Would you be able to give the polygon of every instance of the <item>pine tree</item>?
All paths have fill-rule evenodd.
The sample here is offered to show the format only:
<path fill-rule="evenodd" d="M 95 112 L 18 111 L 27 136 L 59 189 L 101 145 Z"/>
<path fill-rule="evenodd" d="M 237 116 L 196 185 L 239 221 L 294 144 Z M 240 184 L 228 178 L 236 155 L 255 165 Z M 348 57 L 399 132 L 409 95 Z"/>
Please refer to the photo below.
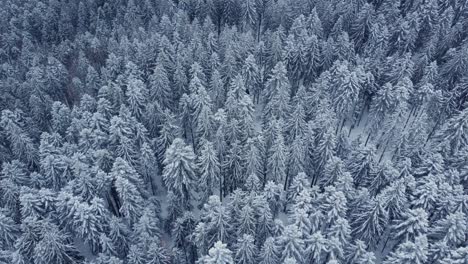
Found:
<path fill-rule="evenodd" d="M 3 110 L 2 113 L 0 123 L 7 136 L 8 141 L 10 142 L 13 154 L 18 159 L 22 160 L 31 165 L 37 162 L 37 152 L 33 142 L 31 138 L 24 129 L 25 124 L 21 121 L 22 119 L 22 113 L 19 109 L 14 112 L 7 110 Z"/>
<path fill-rule="evenodd" d="M 277 183 L 282 184 L 280 183 L 285 183 L 286 175 L 286 155 L 287 151 L 281 129 L 278 126 L 275 130 L 275 138 L 272 144 L 268 160 L 268 171 L 269 177 Z"/>
<path fill-rule="evenodd" d="M 343 177 L 343 174 L 346 172 L 344 166 L 343 162 L 339 157 L 333 156 L 326 164 L 324 168 L 324 176 L 321 182 L 321 186 L 326 186 L 330 185 L 334 183 L 341 177 Z"/>
<path fill-rule="evenodd" d="M 232 253 L 227 247 L 225 243 L 224 245 L 221 241 L 217 241 L 211 249 L 209 250 L 208 257 L 202 261 L 202 263 L 207 264 L 233 264 L 234 262 L 232 255 Z"/>
<path fill-rule="evenodd" d="M 209 246 L 213 245 L 215 241 L 230 242 L 230 234 L 232 226 L 231 222 L 231 218 L 225 206 L 221 204 L 219 197 L 215 196 L 211 196 L 208 201 L 203 207 L 202 216 L 201 218 L 206 225 L 208 236 L 208 244 Z"/>
<path fill-rule="evenodd" d="M 275 240 L 273 237 L 268 237 L 265 241 L 263 245 L 259 254 L 259 258 L 260 260 L 259 264 L 278 264 L 280 260 L 280 258 L 278 255 L 279 250 Z"/>
<path fill-rule="evenodd" d="M 357 259 L 356 264 L 373 264 L 377 263 L 376 257 L 374 253 L 372 252 L 365 252 L 362 256 Z"/>
<path fill-rule="evenodd" d="M 335 155 L 336 139 L 335 134 L 331 128 L 329 128 L 320 136 L 318 136 L 317 147 L 313 157 L 315 166 L 315 173 L 312 181 L 312 185 L 315 185 L 315 183 L 321 181 L 320 177 L 322 173 L 325 166 L 331 158 Z"/>
<path fill-rule="evenodd" d="M 159 135 L 156 140 L 156 145 L 158 161 L 161 166 L 163 163 L 166 151 L 172 143 L 179 135 L 179 128 L 176 123 L 176 118 L 174 114 L 168 110 L 166 110 L 162 113 L 160 123 L 162 124 L 159 127 Z"/>
<path fill-rule="evenodd" d="M 17 160 L 14 160 L 10 162 L 4 162 L 2 165 L 2 170 L 0 176 L 0 182 L 2 187 L 0 187 L 0 194 L 2 198 L 2 202 L 0 203 L 5 209 L 8 208 L 12 212 L 16 212 L 18 206 L 17 201 L 18 201 L 19 187 L 23 185 L 29 186 L 31 181 L 27 174 L 27 170 L 26 165 L 21 162 Z"/>
<path fill-rule="evenodd" d="M 350 246 L 346 255 L 346 260 L 350 263 L 360 263 L 359 260 L 363 258 L 367 253 L 371 253 L 366 251 L 367 247 L 364 241 L 360 240 L 356 240 Z"/>
<path fill-rule="evenodd" d="M 293 222 L 298 228 L 300 232 L 303 239 L 307 239 L 308 238 L 312 228 L 312 225 L 307 210 L 303 208 L 299 208 L 299 209 L 294 210 L 291 217 L 294 222 Z"/>
<path fill-rule="evenodd" d="M 188 81 L 186 73 L 186 69 L 183 61 L 184 59 L 180 56 L 182 55 L 178 55 L 176 59 L 174 72 L 173 77 L 173 92 L 175 101 L 178 101 L 183 93 L 186 92 L 186 88 L 188 85 Z"/>
<path fill-rule="evenodd" d="M 167 72 L 158 56 L 158 61 L 152 75 L 150 77 L 149 82 L 151 87 L 149 97 L 152 101 L 156 101 L 163 107 L 171 109 L 173 100 L 172 102 L 173 95 L 170 88 L 170 84 Z"/>
<path fill-rule="evenodd" d="M 236 221 L 235 229 L 236 229 L 237 236 L 240 237 L 245 234 L 250 235 L 254 235 L 255 233 L 255 218 L 254 211 L 251 206 L 247 205 L 245 205 L 235 217 Z"/>
<path fill-rule="evenodd" d="M 266 84 L 266 88 L 267 88 L 265 97 L 267 104 L 265 107 L 265 116 L 270 117 L 282 118 L 287 121 L 287 116 L 286 116 L 289 111 L 290 84 L 287 77 L 287 73 L 286 68 L 283 62 L 278 62 L 275 66 Z"/>
<path fill-rule="evenodd" d="M 219 163 L 216 151 L 212 143 L 208 141 L 204 141 L 200 150 L 201 154 L 198 158 L 198 167 L 201 173 L 199 181 L 199 185 L 203 191 L 205 199 L 206 199 L 213 194 L 213 189 L 217 188 L 222 189 L 220 177 L 220 163 Z"/>
<path fill-rule="evenodd" d="M 287 132 L 288 130 L 290 136 L 294 139 L 298 137 L 304 137 L 306 132 L 307 127 L 305 110 L 303 104 L 302 100 L 306 100 L 304 98 L 300 98 L 294 97 L 293 100 L 294 102 L 295 100 L 299 101 L 295 108 L 290 116 L 290 118 L 288 121 L 288 125 Z"/>
<path fill-rule="evenodd" d="M 66 130 L 70 124 L 71 116 L 71 112 L 69 108 L 65 105 L 62 103 L 58 101 L 57 101 L 53 103 L 51 112 L 52 118 L 52 126 L 54 131 L 63 135 L 65 134 Z"/>
<path fill-rule="evenodd" d="M 351 235 L 351 228 L 346 218 L 340 217 L 331 225 L 328 231 L 328 235 L 337 239 L 340 245 L 342 245 L 345 249 L 349 246 Z"/>
<path fill-rule="evenodd" d="M 260 189 L 261 191 L 261 184 L 260 180 L 256 174 L 251 174 L 246 177 L 244 185 L 244 189 L 249 192 L 253 192 L 254 193 L 259 191 Z"/>
<path fill-rule="evenodd" d="M 145 263 L 145 256 L 146 252 L 145 252 L 139 248 L 140 247 L 136 245 L 132 245 L 127 256 L 127 262 L 130 264 L 141 264 Z"/>
<path fill-rule="evenodd" d="M 450 250 L 449 254 L 446 254 L 450 256 L 447 256 L 440 260 L 440 263 L 446 264 L 450 263 L 454 263 L 458 264 L 459 263 L 465 263 L 468 256 L 467 248 L 465 247 L 461 247 L 459 248 Z"/>
<path fill-rule="evenodd" d="M 330 237 L 328 240 L 328 249 L 327 247 L 328 254 L 327 259 L 328 257 L 329 261 L 328 263 L 332 262 L 337 262 L 342 259 L 343 259 L 344 255 L 343 245 L 340 243 L 339 238 L 335 237 Z"/>
<path fill-rule="evenodd" d="M 325 253 L 327 245 L 327 241 L 320 231 L 318 231 L 314 233 L 310 237 L 307 249 L 308 257 L 309 261 L 320 261 L 323 257 Z"/>
<path fill-rule="evenodd" d="M 163 179 L 167 188 L 179 196 L 184 206 L 187 206 L 191 196 L 192 196 L 193 183 L 195 179 L 196 164 L 195 163 L 195 156 L 191 147 L 187 146 L 182 139 L 176 138 L 167 150 L 165 154 L 163 174 Z"/>
<path fill-rule="evenodd" d="M 310 185 L 310 181 L 308 179 L 306 174 L 302 172 L 299 172 L 292 180 L 292 182 L 287 191 L 287 198 L 288 202 L 295 201 L 298 196 L 305 190 L 309 193 L 309 190 L 307 189 Z"/>
<path fill-rule="evenodd" d="M 236 57 L 234 49 L 232 44 L 228 44 L 226 48 L 224 56 L 224 60 L 221 67 L 222 80 L 226 85 L 231 83 L 232 79 L 236 76 L 237 72 L 237 68 Z"/>
<path fill-rule="evenodd" d="M 205 87 L 201 85 L 191 94 L 192 99 L 191 101 L 192 103 L 193 113 L 192 113 L 196 131 L 196 138 L 201 139 L 210 139 L 210 134 L 213 129 L 212 114 L 212 104 L 211 99 L 207 93 Z"/>
<path fill-rule="evenodd" d="M 246 144 L 243 161 L 244 159 L 246 162 L 245 167 L 246 165 L 245 172 L 246 178 L 251 177 L 249 176 L 254 175 L 258 178 L 261 174 L 262 169 L 261 162 L 261 155 L 260 150 L 257 145 L 258 145 L 258 139 L 252 138 L 248 138 Z"/>
<path fill-rule="evenodd" d="M 18 225 L 16 224 L 12 218 L 6 215 L 2 212 L 0 212 L 0 233 L 2 234 L 0 237 L 0 245 L 2 249 L 7 249 L 12 248 L 17 238 L 19 237 L 20 233 L 20 229 Z"/>
<path fill-rule="evenodd" d="M 109 237 L 112 242 L 113 245 L 117 252 L 119 252 L 119 256 L 125 255 L 128 251 L 130 242 L 130 231 L 127 225 L 122 218 L 117 218 L 119 217 L 112 216 L 110 220 L 109 221 Z"/>
<path fill-rule="evenodd" d="M 384 202 L 382 198 L 372 198 L 367 201 L 363 204 L 357 210 L 354 214 L 352 224 L 353 232 L 358 239 L 362 239 L 367 242 L 370 247 L 374 247 L 382 235 L 386 226 L 388 222 L 388 212 L 384 208 Z"/>
<path fill-rule="evenodd" d="M 167 264 L 171 263 L 170 256 L 169 258 L 169 253 L 161 246 L 158 243 L 154 242 L 149 245 L 149 248 L 146 256 L 148 264 Z"/>
<path fill-rule="evenodd" d="M 367 182 L 371 178 L 371 174 L 374 169 L 374 151 L 375 151 L 373 147 L 363 147 L 365 148 L 354 150 L 356 151 L 352 152 L 350 160 L 348 162 L 348 167 L 350 172 L 353 176 L 355 184 L 359 186 Z"/>
<path fill-rule="evenodd" d="M 261 89 L 259 75 L 259 69 L 254 56 L 255 55 L 251 54 L 246 58 L 243 68 L 242 66 L 242 75 L 245 81 L 245 86 L 247 90 L 247 91 L 252 92 L 253 96 L 253 103 L 258 102 L 260 93 L 261 93 Z"/>
<path fill-rule="evenodd" d="M 145 183 L 151 187 L 152 194 L 154 195 L 156 191 L 156 187 L 154 181 L 155 177 L 154 176 L 158 170 L 158 166 L 156 157 L 155 157 L 153 149 L 149 144 L 145 142 L 141 147 L 140 149 L 141 157 L 140 155 L 139 166 L 139 172 L 143 177 Z"/>
<path fill-rule="evenodd" d="M 461 149 L 462 149 L 468 145 L 468 135 L 466 131 L 468 130 L 468 122 L 466 121 L 468 118 L 468 110 L 466 109 L 453 116 L 444 126 L 438 136 L 440 142 L 442 138 L 444 143 L 440 144 L 448 144 L 445 146 L 452 156 Z"/>
<path fill-rule="evenodd" d="M 304 242 L 298 229 L 295 225 L 286 226 L 282 234 L 278 239 L 278 242 L 281 247 L 282 257 L 283 261 L 288 258 L 293 258 L 299 263 L 303 263 L 303 260 L 305 251 L 305 247 Z"/>
<path fill-rule="evenodd" d="M 371 111 L 371 116 L 370 120 L 371 124 L 371 133 L 376 133 L 380 122 L 382 122 L 385 117 L 388 113 L 393 112 L 397 103 L 395 97 L 394 88 L 391 83 L 386 83 L 378 90 L 377 90 L 370 107 Z"/>
<path fill-rule="evenodd" d="M 411 209 L 402 215 L 403 219 L 396 220 L 392 227 L 395 233 L 394 237 L 398 239 L 403 239 L 406 241 L 413 241 L 418 236 L 426 234 L 428 230 L 428 216 L 424 209 L 419 208 L 417 209 Z"/>
<path fill-rule="evenodd" d="M 111 120 L 109 129 L 110 133 L 109 139 L 112 146 L 111 149 L 115 151 L 118 157 L 122 158 L 126 161 L 132 164 L 136 164 L 136 145 L 135 138 L 133 135 L 134 131 L 131 126 L 130 122 L 119 116 L 114 116 Z M 121 109 L 125 111 L 127 109 Z"/>
<path fill-rule="evenodd" d="M 119 202 L 121 205 L 119 209 L 120 213 L 133 222 L 138 218 L 143 207 L 143 199 L 141 195 L 136 186 L 127 179 L 121 176 L 117 176 L 114 183 L 117 193 L 119 197 Z"/>
<path fill-rule="evenodd" d="M 244 234 L 243 236 L 239 238 L 235 247 L 236 248 L 235 259 L 236 263 L 246 264 L 249 263 L 254 263 L 256 259 L 256 249 L 254 244 L 254 240 L 252 236 L 247 234 Z"/>
<path fill-rule="evenodd" d="M 41 235 L 40 239 L 35 246 L 33 255 L 34 263 L 67 263 L 72 262 L 76 260 L 77 253 L 71 242 L 71 237 L 65 234 L 58 229 L 58 227 L 51 223 L 47 222 L 47 220 L 42 220 Z"/>
<path fill-rule="evenodd" d="M 428 246 L 428 242 L 426 236 L 421 236 L 416 238 L 416 242 L 412 242 L 408 241 L 403 243 L 399 245 L 396 251 L 391 253 L 387 259 L 383 263 L 387 264 L 394 263 L 414 263 L 419 264 L 426 263 L 427 259 L 428 249 L 427 251 Z"/>
<path fill-rule="evenodd" d="M 406 192 L 409 187 L 408 180 L 403 178 L 395 181 L 391 183 L 388 187 L 383 190 L 380 195 L 385 200 L 384 207 L 387 212 L 388 210 L 388 214 L 391 220 L 395 219 L 400 218 L 405 209 L 408 207 L 408 196 Z"/>
<path fill-rule="evenodd" d="M 133 226 L 133 230 L 134 241 L 141 243 L 146 243 L 155 239 L 159 239 L 161 236 L 161 230 L 160 230 L 155 212 L 148 208 L 142 210 L 141 216 L 138 220 Z"/>
<path fill-rule="evenodd" d="M 108 217 L 103 200 L 98 198 L 93 198 L 90 204 L 82 203 L 70 209 L 74 212 L 73 219 L 70 219 L 69 223 L 76 234 L 80 237 L 87 243 L 88 243 L 95 253 L 97 249 L 99 247 L 100 241 L 101 236 L 99 234 L 104 232 L 107 224 L 107 217 Z"/>
<path fill-rule="evenodd" d="M 264 193 L 267 200 L 270 206 L 270 208 L 274 216 L 278 211 L 279 207 L 281 204 L 281 200 L 282 192 L 283 188 L 281 183 L 276 183 L 272 181 L 268 181 L 265 185 L 264 189 Z"/>
<path fill-rule="evenodd" d="M 245 161 L 242 158 L 242 147 L 240 142 L 237 140 L 232 143 L 225 159 L 225 163 L 223 165 L 224 169 L 223 170 L 223 174 L 225 175 L 223 188 L 228 192 L 231 192 L 241 186 L 244 182 L 243 175 L 244 177 L 244 165 Z"/>
<path fill-rule="evenodd" d="M 305 159 L 306 151 L 304 145 L 304 141 L 301 137 L 297 137 L 292 143 L 291 147 L 290 148 L 290 153 L 288 162 L 287 173 L 285 183 L 285 190 L 286 190 L 292 177 L 300 173 L 305 171 Z"/>
<path fill-rule="evenodd" d="M 340 131 L 348 118 L 352 115 L 355 109 L 359 95 L 361 91 L 362 87 L 362 82 L 360 79 L 363 74 L 358 67 L 356 71 L 350 72 L 347 68 L 348 66 L 346 61 L 343 65 L 338 65 L 336 70 L 332 69 L 333 75 L 338 75 L 334 77 L 338 80 L 334 81 L 338 88 L 334 91 L 333 98 L 333 102 L 335 110 L 340 118 L 341 118 Z"/>
<path fill-rule="evenodd" d="M 338 219 L 346 216 L 347 206 L 347 201 L 345 195 L 341 191 L 337 191 L 334 187 L 330 186 L 325 188 L 324 199 L 320 207 L 323 212 L 325 212 L 325 216 L 327 224 L 332 224 Z"/>
<path fill-rule="evenodd" d="M 255 216 L 255 241 L 261 245 L 265 240 L 268 236 L 272 234 L 273 226 L 274 225 L 273 220 L 273 216 L 267 200 L 263 194 L 259 194 L 261 195 L 256 195 L 252 202 L 252 207 L 254 208 Z"/>
<path fill-rule="evenodd" d="M 142 116 L 144 109 L 143 109 L 145 104 L 146 104 L 147 93 L 145 85 L 141 80 L 137 79 L 130 79 L 128 82 L 126 94 L 127 98 L 127 100 L 130 110 L 135 117 L 139 118 Z"/>
<path fill-rule="evenodd" d="M 222 107 L 224 104 L 225 99 L 226 96 L 224 87 L 224 83 L 222 79 L 222 77 L 218 69 L 214 69 L 210 79 L 210 83 L 209 88 L 210 86 L 210 91 L 212 94 L 213 101 L 216 108 Z"/>
<path fill-rule="evenodd" d="M 53 217 L 54 206 L 56 201 L 56 193 L 50 189 L 43 187 L 40 189 L 34 189 L 23 186 L 20 190 L 19 194 L 20 212 L 23 218 L 29 217 L 42 218 Z"/>
<path fill-rule="evenodd" d="M 296 39 L 295 34 L 290 33 L 285 41 L 285 45 L 283 53 L 284 60 L 291 80 L 295 80 L 300 81 L 302 73 L 301 70 L 301 60 L 302 56 L 301 51 L 301 47 L 299 42 L 300 41 Z M 298 18 L 303 18 L 303 15 Z M 296 23 L 298 19 L 293 22 Z"/>
<path fill-rule="evenodd" d="M 458 245 L 465 240 L 465 235 L 467 227 L 466 221 L 466 217 L 463 212 L 456 212 L 451 214 L 447 215 L 447 217 L 436 222 L 431 232 L 438 238 L 442 239 L 449 245 Z"/>
<path fill-rule="evenodd" d="M 398 177 L 398 171 L 394 168 L 392 163 L 389 161 L 384 161 L 379 167 L 377 170 L 374 174 L 375 174 L 372 180 L 371 180 L 369 188 L 371 192 L 375 195 L 377 195 L 387 184 L 391 182 Z"/>

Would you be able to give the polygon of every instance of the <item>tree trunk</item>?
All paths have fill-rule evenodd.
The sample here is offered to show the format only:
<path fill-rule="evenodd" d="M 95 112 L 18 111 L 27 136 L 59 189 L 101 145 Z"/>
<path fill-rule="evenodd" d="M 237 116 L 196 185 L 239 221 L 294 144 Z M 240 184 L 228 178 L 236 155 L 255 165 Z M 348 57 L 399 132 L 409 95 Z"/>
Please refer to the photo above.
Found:
<path fill-rule="evenodd" d="M 427 146 L 426 145 L 433 135 L 439 124 L 439 123 L 441 119 L 439 114 L 439 117 L 436 123 L 433 128 L 429 134 L 423 147 Z"/>
<path fill-rule="evenodd" d="M 383 247 L 382 245 L 381 253 L 383 253 L 390 238 L 390 235 L 387 235 L 387 237 L 385 241 Z"/>
<path fill-rule="evenodd" d="M 361 110 L 361 112 L 358 119 L 357 126 L 359 126 L 361 122 L 363 116 L 366 108 L 367 108 L 367 104 L 364 104 Z"/>
<path fill-rule="evenodd" d="M 151 190 L 153 195 L 157 194 L 156 193 L 156 189 L 154 185 L 152 176 L 149 177 Z"/>
<path fill-rule="evenodd" d="M 365 143 L 365 145 L 366 147 L 370 138 L 371 134 L 369 133 L 367 137 Z"/>
<path fill-rule="evenodd" d="M 346 118 L 343 118 L 343 120 L 340 127 L 340 134 L 346 122 Z"/>
<path fill-rule="evenodd" d="M 354 129 L 354 125 L 355 124 L 351 125 L 348 133 L 348 139 L 350 137 L 353 127 Z"/>
<path fill-rule="evenodd" d="M 195 154 L 197 154 L 195 142 L 195 139 L 192 126 L 190 125 L 189 127 L 191 135 L 191 139 L 193 148 Z"/>
<path fill-rule="evenodd" d="M 260 13 L 258 16 L 258 21 L 257 34 L 257 38 L 256 36 L 257 44 L 260 40 L 261 31 L 262 21 L 262 16 Z"/>
<path fill-rule="evenodd" d="M 219 191 L 220 201 L 222 201 L 223 197 L 223 191 L 222 193 L 223 187 L 223 179 L 224 177 L 222 173 L 220 176 L 220 182 Z"/>
<path fill-rule="evenodd" d="M 221 23 L 222 17 L 218 14 L 217 24 L 218 28 L 217 27 L 218 38 L 221 32 Z"/>
<path fill-rule="evenodd" d="M 311 182 L 311 187 L 312 187 L 316 184 L 318 177 L 318 172 L 322 170 L 321 168 L 318 168 L 315 172 Z"/>
<path fill-rule="evenodd" d="M 284 189 L 286 192 L 287 186 L 287 184 L 289 177 L 290 166 L 288 164 L 286 171 L 285 179 L 284 184 Z"/>
<path fill-rule="evenodd" d="M 289 173 L 287 173 L 285 178 L 284 185 L 284 191 L 288 190 L 287 189 L 289 177 Z"/>
<path fill-rule="evenodd" d="M 386 143 L 383 149 L 378 162 L 380 163 L 383 158 L 384 155 L 388 146 L 389 140 L 390 140 L 389 138 L 386 142 Z"/>
<path fill-rule="evenodd" d="M 379 138 L 379 140 L 376 146 L 376 149 L 379 150 L 382 145 L 382 142 L 381 141 L 383 137 L 384 137 L 386 133 L 384 131 Z"/>
<path fill-rule="evenodd" d="M 395 148 L 395 152 L 394 150 L 391 160 L 392 162 L 396 156 L 396 153 L 399 151 L 400 147 Z"/>
<path fill-rule="evenodd" d="M 413 107 L 408 115 L 407 120 L 406 118 L 405 124 L 403 130 L 404 132 L 406 128 L 409 121 L 410 120 L 414 110 L 416 109 Z"/>
<path fill-rule="evenodd" d="M 110 207 L 116 216 L 120 217 L 121 215 L 119 210 L 120 208 L 120 202 L 117 194 L 114 187 L 112 185 L 111 188 L 107 195 L 110 202 Z"/>

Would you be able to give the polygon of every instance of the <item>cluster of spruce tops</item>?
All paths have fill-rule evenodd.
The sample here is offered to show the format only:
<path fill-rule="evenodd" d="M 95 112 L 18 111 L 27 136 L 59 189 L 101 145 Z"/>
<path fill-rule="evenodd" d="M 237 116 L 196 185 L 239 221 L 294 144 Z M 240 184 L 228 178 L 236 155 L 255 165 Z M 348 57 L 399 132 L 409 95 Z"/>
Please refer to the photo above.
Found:
<path fill-rule="evenodd" d="M 111 1 L 97 0 L 3 0 L 0 10 L 0 263 L 17 264 L 83 263 L 98 264 L 295 264 L 317 263 L 384 264 L 468 264 L 468 103 L 468 3 L 463 0 L 122 0 Z"/>

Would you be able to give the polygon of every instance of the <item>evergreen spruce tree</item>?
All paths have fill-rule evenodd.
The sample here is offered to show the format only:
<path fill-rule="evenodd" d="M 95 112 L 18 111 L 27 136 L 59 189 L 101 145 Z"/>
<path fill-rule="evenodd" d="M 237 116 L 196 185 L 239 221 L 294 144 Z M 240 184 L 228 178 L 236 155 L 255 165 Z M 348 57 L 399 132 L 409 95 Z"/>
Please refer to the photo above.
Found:
<path fill-rule="evenodd" d="M 167 150 L 165 154 L 163 174 L 163 179 L 168 190 L 172 191 L 179 196 L 183 206 L 188 206 L 190 198 L 191 198 L 194 185 L 196 167 L 195 158 L 192 148 L 186 145 L 182 139 L 176 138 Z"/>
<path fill-rule="evenodd" d="M 383 263 L 387 264 L 388 263 L 409 263 L 407 262 L 416 263 L 425 263 L 427 260 L 428 249 L 427 251 L 428 244 L 426 236 L 417 237 L 415 242 L 408 241 L 403 243 L 399 245 L 396 251 L 392 252 L 389 256 Z"/>
<path fill-rule="evenodd" d="M 232 251 L 227 248 L 226 244 L 221 243 L 223 242 L 217 241 L 214 245 L 209 251 L 208 255 L 207 257 L 203 259 L 202 263 L 211 264 L 232 264 L 234 263 Z"/>
<path fill-rule="evenodd" d="M 464 230 L 468 229 L 467 228 L 466 223 L 466 216 L 461 212 L 455 212 L 455 213 L 447 215 L 447 217 L 436 222 L 431 232 L 437 237 L 442 239 L 449 245 L 457 245 L 461 243 L 465 238 L 465 234 Z"/>
<path fill-rule="evenodd" d="M 408 212 L 403 214 L 403 219 L 399 220 L 396 220 L 393 226 L 393 230 L 395 231 L 394 237 L 398 239 L 403 239 L 406 241 L 413 241 L 418 236 L 426 234 L 428 230 L 428 215 L 423 209 L 420 208 L 412 210 L 411 208 Z"/>
<path fill-rule="evenodd" d="M 279 250 L 274 238 L 272 237 L 268 237 L 265 241 L 261 249 L 259 257 L 260 261 L 259 263 L 262 264 L 275 264 L 279 263 L 280 256 L 279 258 L 278 254 Z"/>
<path fill-rule="evenodd" d="M 327 240 L 320 231 L 316 231 L 318 232 L 313 233 L 310 238 L 310 242 L 307 247 L 308 259 L 311 261 L 320 261 L 323 257 L 325 254 L 326 249 L 327 245 Z"/>
<path fill-rule="evenodd" d="M 198 160 L 198 167 L 201 174 L 199 180 L 199 185 L 203 192 L 206 199 L 213 194 L 213 190 L 217 188 L 222 189 L 220 177 L 220 163 L 219 163 L 216 151 L 212 143 L 208 141 L 204 141 L 202 144 L 200 157 L 199 155 Z"/>
<path fill-rule="evenodd" d="M 130 79 L 128 82 L 126 94 L 127 98 L 127 100 L 130 110 L 134 116 L 138 118 L 141 117 L 144 110 L 143 108 L 146 102 L 147 94 L 146 88 L 144 84 L 141 80 L 137 79 Z"/>
<path fill-rule="evenodd" d="M 278 242 L 281 248 L 282 256 L 283 261 L 288 258 L 293 258 L 299 263 L 303 263 L 305 248 L 304 242 L 298 229 L 296 225 L 290 225 L 286 226 L 282 234 L 278 239 Z"/>
<path fill-rule="evenodd" d="M 236 263 L 243 263 L 241 264 L 254 263 L 256 260 L 256 250 L 253 237 L 250 235 L 244 234 L 243 236 L 239 237 L 235 247 L 236 248 L 235 259 Z"/>
<path fill-rule="evenodd" d="M 20 229 L 18 225 L 16 224 L 12 218 L 8 216 L 3 213 L 0 214 L 0 219 L 2 220 L 0 226 L 0 230 L 2 234 L 2 236 L 0 236 L 0 244 L 2 247 L 2 249 L 7 249 L 12 248 L 16 240 L 20 234 Z"/>
<path fill-rule="evenodd" d="M 354 214 L 353 220 L 352 222 L 353 232 L 356 237 L 365 241 L 371 248 L 375 246 L 381 237 L 388 222 L 388 213 L 384 207 L 384 203 L 383 199 L 379 197 L 379 198 L 368 199 Z"/>
<path fill-rule="evenodd" d="M 287 150 L 286 148 L 282 131 L 279 127 L 275 127 L 275 138 L 272 144 L 268 161 L 268 171 L 269 177 L 277 183 L 281 183 L 285 185 L 286 173 L 286 161 L 287 163 L 286 156 Z"/>

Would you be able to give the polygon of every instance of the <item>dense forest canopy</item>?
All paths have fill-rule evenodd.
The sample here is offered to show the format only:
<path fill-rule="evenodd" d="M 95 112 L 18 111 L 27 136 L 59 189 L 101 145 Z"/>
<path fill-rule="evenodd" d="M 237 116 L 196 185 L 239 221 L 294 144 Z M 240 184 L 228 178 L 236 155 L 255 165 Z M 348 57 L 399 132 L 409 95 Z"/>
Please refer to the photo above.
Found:
<path fill-rule="evenodd" d="M 19 264 L 81 263 L 98 264 L 304 264 L 308 263 L 393 264 L 468 264 L 468 2 L 463 0 L 84 0 L 2 0 L 0 14 L 0 263 Z"/>

